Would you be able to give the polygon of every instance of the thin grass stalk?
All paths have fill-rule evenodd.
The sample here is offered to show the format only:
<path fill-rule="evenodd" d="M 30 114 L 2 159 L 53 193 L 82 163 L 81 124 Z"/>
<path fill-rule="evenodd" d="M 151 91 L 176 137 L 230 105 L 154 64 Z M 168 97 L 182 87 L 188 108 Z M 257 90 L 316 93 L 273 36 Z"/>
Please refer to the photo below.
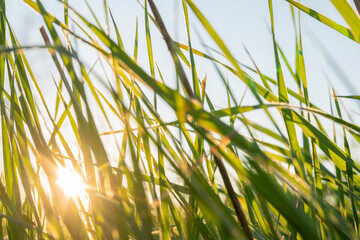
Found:
<path fill-rule="evenodd" d="M 169 51 L 170 52 L 174 62 L 176 69 L 178 75 L 186 91 L 186 93 L 191 99 L 195 99 L 195 96 L 191 88 L 191 86 L 183 68 L 182 67 L 177 54 L 176 51 L 175 46 L 168 32 L 155 4 L 152 0 L 148 0 L 149 4 L 151 8 L 157 23 L 160 31 L 162 35 L 163 36 Z"/>
<path fill-rule="evenodd" d="M 153 0 L 148 0 L 153 13 L 155 18 L 157 22 L 161 33 L 165 41 L 172 56 L 178 72 L 180 78 L 187 92 L 188 96 L 192 99 L 196 99 L 194 94 L 190 86 L 190 84 L 182 67 L 179 60 L 175 49 L 174 44 L 165 26 L 161 17 Z M 215 160 L 218 167 L 232 203 L 236 212 L 238 218 L 241 224 L 241 226 L 249 240 L 253 240 L 252 234 L 247 221 L 244 213 L 242 209 L 239 201 L 232 186 L 230 178 L 228 174 L 225 166 L 222 160 L 214 154 L 213 155 Z"/>

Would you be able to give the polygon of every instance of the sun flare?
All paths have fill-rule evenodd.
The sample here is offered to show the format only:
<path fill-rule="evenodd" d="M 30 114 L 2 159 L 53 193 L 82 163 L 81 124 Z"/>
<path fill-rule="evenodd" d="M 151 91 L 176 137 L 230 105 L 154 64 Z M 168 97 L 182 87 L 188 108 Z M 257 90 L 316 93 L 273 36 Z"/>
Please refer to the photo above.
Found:
<path fill-rule="evenodd" d="M 85 185 L 80 176 L 76 173 L 66 168 L 60 168 L 58 171 L 58 178 L 57 183 L 61 188 L 67 196 L 74 198 L 78 196 L 82 197 L 85 193 Z"/>

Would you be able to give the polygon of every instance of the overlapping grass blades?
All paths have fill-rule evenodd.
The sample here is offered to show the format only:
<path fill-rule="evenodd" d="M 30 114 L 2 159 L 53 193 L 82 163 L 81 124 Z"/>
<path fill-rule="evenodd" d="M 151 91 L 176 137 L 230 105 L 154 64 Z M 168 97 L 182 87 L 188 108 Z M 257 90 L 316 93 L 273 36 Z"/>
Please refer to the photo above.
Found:
<path fill-rule="evenodd" d="M 306 55 L 303 51 L 300 22 L 296 8 L 355 41 L 360 42 L 359 16 L 345 0 L 331 1 L 349 26 L 349 29 L 293 0 L 289 0 L 296 34 L 296 60 L 294 69 L 276 40 L 272 0 L 268 1 L 274 53 L 276 80 L 265 74 L 248 52 L 254 67 L 239 63 L 205 16 L 192 0 L 181 0 L 187 37 L 187 43 L 175 43 L 167 31 L 167 23 L 162 23 L 153 1 L 139 2 L 144 11 L 144 29 L 140 28 L 138 22 L 133 24 L 136 31 L 133 54 L 124 46 L 123 39 L 132 37 L 121 33 L 116 23 L 116 13 L 110 11 L 107 1 L 103 2 L 106 26 L 101 25 L 96 12 L 88 5 L 93 21 L 71 8 L 71 1 L 60 1 L 64 9 L 64 20 L 59 19 L 46 10 L 41 1 L 22 1 L 43 17 L 45 27 L 41 31 L 49 57 L 57 70 L 53 80 L 56 91 L 54 107 L 47 103 L 45 92 L 26 57 L 26 49 L 16 37 L 7 19 L 5 1 L 0 0 L 0 98 L 3 174 L 0 185 L 1 213 L 0 236 L 12 239 L 40 238 L 49 239 L 254 239 L 356 239 L 359 233 L 358 211 L 359 207 L 360 167 L 352 152 L 357 150 L 349 146 L 352 140 L 358 148 L 360 127 L 343 116 L 338 98 L 360 99 L 356 96 L 333 96 L 337 114 L 324 112 L 312 104 L 305 67 Z M 221 109 L 215 107 L 216 96 L 207 95 L 206 81 L 212 81 L 217 76 L 202 80 L 198 75 L 196 58 L 202 58 L 215 65 L 228 97 L 228 107 Z M 177 77 L 181 85 L 178 89 L 169 88 L 169 82 L 174 80 L 161 73 L 162 69 L 157 64 L 152 34 L 162 34 L 170 51 Z M 198 21 L 217 46 L 222 60 L 194 49 L 192 41 L 190 21 Z M 71 168 L 86 184 L 85 195 L 69 197 L 57 183 L 59 167 Z M 248 88 L 257 101 L 253 105 L 245 106 L 236 102 L 238 89 L 232 89 L 223 76 L 221 71 L 226 71 Z M 95 64 L 101 65 L 103 72 L 94 74 L 78 54 L 72 38 L 98 54 Z M 138 64 L 139 35 L 144 32 L 148 68 L 143 68 L 144 64 Z M 247 117 L 247 112 L 262 111 L 274 126 L 269 126 Z M 321 122 L 323 117 L 342 128 L 341 134 L 330 135 L 328 127 Z M 164 102 L 175 119 L 167 122 L 159 101 Z M 293 90 L 287 87 L 289 80 L 297 82 L 298 90 Z M 97 120 L 103 121 L 108 131 L 101 132 Z M 287 69 L 293 79 L 287 79 L 282 72 Z M 83 33 L 75 34 L 71 22 Z M 243 126 L 247 132 L 237 131 L 238 126 Z M 61 37 L 60 30 L 65 32 L 65 38 Z M 149 88 L 154 98 L 150 99 Z M 281 60 L 286 63 L 282 69 Z"/>

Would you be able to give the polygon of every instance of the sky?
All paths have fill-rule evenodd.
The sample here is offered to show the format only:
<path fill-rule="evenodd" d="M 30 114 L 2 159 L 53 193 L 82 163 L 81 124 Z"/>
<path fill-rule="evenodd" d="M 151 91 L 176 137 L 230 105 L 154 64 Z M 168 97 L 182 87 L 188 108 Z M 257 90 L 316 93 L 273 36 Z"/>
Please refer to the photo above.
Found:
<path fill-rule="evenodd" d="M 236 58 L 242 62 L 250 64 L 250 60 L 244 50 L 244 46 L 248 49 L 257 64 L 264 73 L 274 77 L 274 61 L 272 44 L 269 29 L 269 20 L 268 5 L 266 0 L 225 0 L 221 1 L 209 0 L 197 0 L 196 3 L 229 47 Z M 324 76 L 324 71 L 340 94 L 354 94 L 358 92 L 359 88 L 356 83 L 360 70 L 357 66 L 360 59 L 360 48 L 357 44 L 325 26 L 305 14 L 301 14 L 301 21 L 304 45 L 304 52 L 309 85 L 313 87 L 309 89 L 314 101 L 320 101 L 320 92 L 327 91 L 323 86 L 328 84 Z M 20 0 L 7 0 L 7 16 L 20 41 L 24 45 L 43 44 L 38 29 L 43 23 L 42 18 Z M 139 22 L 139 42 L 144 39 L 143 12 L 136 0 L 107 0 L 125 42 L 126 49 L 132 50 L 135 32 L 135 23 L 137 17 Z M 294 30 L 290 13 L 289 4 L 284 0 L 273 0 L 277 41 L 293 64 L 294 60 Z M 169 31 L 176 40 L 186 43 L 186 35 L 182 12 L 181 1 L 177 0 L 157 0 L 156 2 L 162 16 L 167 24 Z M 302 3 L 342 24 L 346 25 L 329 0 L 307 1 L 303 0 Z M 215 47 L 214 43 L 209 39 L 192 14 L 190 19 L 194 44 L 194 48 L 203 49 L 202 43 L 197 36 L 197 32 L 201 32 L 201 37 L 207 45 Z M 323 55 L 331 55 L 339 69 L 343 71 L 348 79 L 356 87 L 349 89 L 343 86 L 344 80 L 339 77 L 333 66 L 324 59 Z M 48 10 L 61 19 L 62 15 L 62 6 L 54 0 L 45 0 L 44 3 Z M 102 5 L 102 0 L 88 0 L 99 18 L 104 23 L 104 17 Z M 89 15 L 83 0 L 69 0 L 70 5 L 88 17 Z M 164 48 L 154 53 L 157 61 L 166 64 L 169 55 Z M 157 30 L 152 28 L 153 44 L 163 47 L 163 42 Z M 144 43 L 139 49 L 139 62 L 146 58 L 146 47 Z M 35 70 L 43 67 L 34 64 Z M 202 71 L 205 75 L 208 68 Z M 30 54 L 40 54 L 39 51 Z"/>
<path fill-rule="evenodd" d="M 360 58 L 360 48 L 358 44 L 320 23 L 306 14 L 300 13 L 304 52 L 310 100 L 325 111 L 330 112 L 329 103 L 329 83 L 334 87 L 338 95 L 359 94 Z M 251 62 L 244 49 L 244 45 L 262 72 L 274 78 L 276 78 L 272 40 L 269 28 L 269 20 L 268 0 L 195 0 L 196 4 L 228 46 L 235 58 L 241 62 L 252 66 Z M 147 53 L 145 39 L 144 13 L 136 0 L 108 0 L 108 4 L 117 24 L 123 39 L 126 51 L 131 55 L 134 43 L 136 20 L 139 24 L 139 64 L 148 70 Z M 42 18 L 20 0 L 7 0 L 7 16 L 21 44 L 26 45 L 36 45 L 43 43 L 38 29 L 44 24 Z M 295 61 L 295 34 L 289 4 L 284 0 L 273 0 L 276 39 L 288 58 L 293 68 Z M 186 32 L 180 0 L 155 0 L 160 12 L 172 37 L 179 42 L 186 43 Z M 46 50 L 30 50 L 26 52 L 42 88 L 49 93 L 49 101 L 53 101 L 56 89 L 51 78 L 52 74 L 57 74 Z M 227 107 L 227 96 L 216 72 L 211 63 L 197 57 L 196 61 L 198 74 L 201 79 L 207 77 L 207 93 L 215 100 L 216 108 Z M 165 44 L 156 28 L 151 24 L 151 30 L 155 61 L 159 66 L 169 86 L 175 87 L 174 68 Z M 346 27 L 345 22 L 332 5 L 330 0 L 302 0 L 301 3 L 321 13 Z M 204 44 L 216 48 L 215 44 L 207 35 L 192 13 L 190 19 L 193 48 L 205 51 Z M 238 101 L 240 99 L 246 87 L 228 72 L 226 75 Z M 95 53 L 80 45 L 78 50 L 82 59 L 89 68 L 98 58 Z M 48 11 L 62 19 L 63 6 L 54 0 L 42 1 Z M 88 0 L 102 24 L 106 23 L 102 6 L 102 0 Z M 83 0 L 69 0 L 69 4 L 86 16 L 92 18 Z M 342 101 L 351 111 L 360 112 L 358 104 L 352 100 Z M 288 72 L 285 71 L 285 80 L 289 87 L 296 91 L 296 87 Z M 243 103 L 247 104 L 256 104 L 248 92 Z M 350 112 L 356 120 L 357 114 Z M 210 51 L 212 55 L 219 56 L 215 53 Z M 113 39 L 115 35 L 111 32 Z"/>

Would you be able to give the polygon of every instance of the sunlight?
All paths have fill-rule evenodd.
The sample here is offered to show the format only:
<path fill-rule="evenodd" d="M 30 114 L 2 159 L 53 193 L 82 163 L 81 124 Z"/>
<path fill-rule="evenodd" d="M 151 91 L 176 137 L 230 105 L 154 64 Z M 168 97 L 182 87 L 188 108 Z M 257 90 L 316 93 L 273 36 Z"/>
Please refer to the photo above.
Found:
<path fill-rule="evenodd" d="M 70 197 L 75 198 L 79 195 L 80 197 L 85 195 L 85 185 L 80 176 L 76 173 L 66 168 L 59 168 L 58 173 L 58 178 L 57 183 L 62 189 L 66 195 Z"/>

